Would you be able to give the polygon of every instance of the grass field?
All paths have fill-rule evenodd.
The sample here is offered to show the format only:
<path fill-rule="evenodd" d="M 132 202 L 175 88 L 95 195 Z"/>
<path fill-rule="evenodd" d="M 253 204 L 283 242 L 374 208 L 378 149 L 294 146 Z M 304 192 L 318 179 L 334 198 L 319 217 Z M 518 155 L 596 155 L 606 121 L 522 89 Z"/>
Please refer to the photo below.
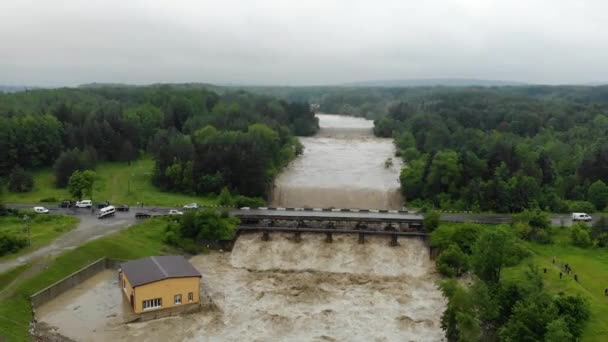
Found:
<path fill-rule="evenodd" d="M 569 244 L 570 228 L 556 228 L 555 243 L 550 245 L 528 244 L 529 248 L 533 251 L 533 256 L 528 260 L 537 265 L 540 269 L 547 268 L 547 274 L 543 275 L 545 288 L 552 293 L 580 294 L 589 300 L 591 312 L 591 318 L 586 326 L 581 341 L 608 341 L 608 296 L 604 296 L 604 289 L 608 287 L 608 249 L 593 248 L 587 249 L 578 248 Z M 517 279 L 523 276 L 528 263 L 524 262 L 517 267 L 505 270 L 504 274 L 505 278 Z M 579 283 L 575 282 L 572 275 L 559 279 L 560 266 L 561 262 L 570 264 L 573 270 L 579 277 Z M 556 265 L 552 264 L 552 257 L 556 256 Z"/>
<path fill-rule="evenodd" d="M 36 214 L 32 212 L 29 216 L 30 218 L 29 224 L 31 233 L 31 245 L 24 248 L 15 253 L 10 254 L 0 257 L 0 261 L 17 257 L 48 244 L 57 237 L 75 228 L 79 221 L 76 217 L 65 215 L 41 214 Z M 0 233 L 4 233 L 8 235 L 17 235 L 27 238 L 27 234 L 25 231 L 25 226 L 21 216 L 4 216 L 0 218 Z"/>
<path fill-rule="evenodd" d="M 23 264 L 1 274 L 0 275 L 0 295 L 3 291 L 3 290 L 28 268 L 31 266 L 28 264 Z"/>
<path fill-rule="evenodd" d="M 121 162 L 103 163 L 99 164 L 95 170 L 100 179 L 95 187 L 99 189 L 93 192 L 93 201 L 109 201 L 114 204 L 123 204 L 134 205 L 142 202 L 146 205 L 171 206 L 181 206 L 195 201 L 201 205 L 216 204 L 213 198 L 184 195 L 176 193 L 163 192 L 151 184 L 150 180 L 153 173 L 154 161 L 150 159 L 140 159 L 129 164 Z M 34 172 L 34 191 L 27 193 L 15 193 L 5 192 L 3 200 L 7 203 L 39 203 L 41 199 L 54 198 L 58 201 L 71 198 L 66 189 L 55 188 L 53 170 L 49 168 Z"/>
<path fill-rule="evenodd" d="M 48 286 L 88 264 L 104 256 L 121 259 L 132 259 L 145 256 L 166 254 L 174 251 L 162 243 L 162 236 L 167 222 L 160 218 L 154 218 L 120 232 L 88 243 L 73 250 L 68 251 L 51 261 L 48 268 L 32 277 L 23 281 L 15 286 L 15 291 L 12 295 L 0 300 L 0 341 L 4 337 L 9 341 L 24 341 L 29 340 L 28 331 L 32 315 L 29 297 L 38 291 Z M 23 270 L 12 270 L 0 276 L 0 280 L 7 281 L 15 278 L 16 274 L 6 274 L 11 272 L 18 273 Z"/>

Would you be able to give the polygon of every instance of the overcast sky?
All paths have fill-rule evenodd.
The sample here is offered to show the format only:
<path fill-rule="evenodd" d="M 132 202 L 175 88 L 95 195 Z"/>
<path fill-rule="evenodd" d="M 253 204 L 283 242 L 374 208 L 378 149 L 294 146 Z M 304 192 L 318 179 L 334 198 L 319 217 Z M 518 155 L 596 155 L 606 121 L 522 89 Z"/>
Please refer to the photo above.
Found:
<path fill-rule="evenodd" d="M 547 83 L 580 83 L 608 81 L 608 0 L 598 0 L 273 0 L 145 0 L 0 0 L 0 84 L 27 85 L 74 85 L 91 82 L 118 82 L 142 84 L 160 82 L 197 82 L 294 85 L 327 84 L 368 80 L 426 78 L 472 78 Z"/>

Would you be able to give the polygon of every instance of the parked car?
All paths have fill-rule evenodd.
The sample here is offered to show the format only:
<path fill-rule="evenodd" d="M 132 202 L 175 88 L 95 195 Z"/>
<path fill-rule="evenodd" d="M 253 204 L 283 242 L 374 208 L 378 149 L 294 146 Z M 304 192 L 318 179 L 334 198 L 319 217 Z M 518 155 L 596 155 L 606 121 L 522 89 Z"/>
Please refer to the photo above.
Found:
<path fill-rule="evenodd" d="M 116 208 L 113 206 L 108 206 L 103 208 L 99 210 L 98 218 L 100 219 L 114 215 L 116 211 Z"/>
<path fill-rule="evenodd" d="M 90 200 L 81 200 L 76 202 L 75 207 L 80 208 L 91 208 L 92 206 L 92 201 Z"/>
<path fill-rule="evenodd" d="M 96 205 L 98 209 L 100 209 L 104 208 L 108 206 L 110 206 L 110 202 L 108 201 L 104 201 L 106 202 L 101 202 Z"/>
<path fill-rule="evenodd" d="M 200 206 L 196 203 L 189 203 L 191 204 L 187 204 L 183 206 L 183 209 L 198 209 L 199 207 Z"/>
<path fill-rule="evenodd" d="M 148 213 L 139 212 L 135 214 L 135 218 L 138 219 L 143 219 L 150 218 L 152 215 Z"/>
<path fill-rule="evenodd" d="M 71 208 L 74 204 L 73 202 L 68 200 L 66 200 L 62 201 L 59 205 L 59 207 L 64 208 Z"/>
<path fill-rule="evenodd" d="M 128 205 L 123 205 L 116 207 L 116 210 L 122 212 L 128 212 L 130 208 L 129 207 Z"/>
<path fill-rule="evenodd" d="M 179 210 L 171 209 L 173 210 L 169 210 L 169 215 L 183 215 L 183 212 L 181 211 L 177 211 Z"/>
<path fill-rule="evenodd" d="M 588 222 L 592 220 L 592 217 L 589 215 L 585 213 L 572 213 L 572 220 L 575 221 L 583 221 Z"/>
<path fill-rule="evenodd" d="M 37 206 L 33 208 L 34 212 L 39 213 L 49 213 L 49 210 L 44 207 L 40 206 Z"/>

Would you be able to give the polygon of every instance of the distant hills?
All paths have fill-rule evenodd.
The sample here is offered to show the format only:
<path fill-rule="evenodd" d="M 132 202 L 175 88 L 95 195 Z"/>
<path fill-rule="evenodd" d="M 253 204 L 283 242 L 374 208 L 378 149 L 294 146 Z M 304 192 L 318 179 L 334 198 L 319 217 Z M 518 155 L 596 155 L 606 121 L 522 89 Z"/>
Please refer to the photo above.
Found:
<path fill-rule="evenodd" d="M 32 89 L 36 89 L 37 87 L 26 86 L 0 85 L 0 93 L 10 93 L 22 91 Z"/>
<path fill-rule="evenodd" d="M 364 81 L 340 84 L 340 86 L 357 87 L 422 87 L 435 86 L 458 87 L 481 86 L 481 87 L 504 86 L 517 86 L 530 85 L 522 82 L 518 82 L 495 80 L 474 79 L 458 78 L 438 78 L 436 79 L 406 79 L 386 80 Z"/>

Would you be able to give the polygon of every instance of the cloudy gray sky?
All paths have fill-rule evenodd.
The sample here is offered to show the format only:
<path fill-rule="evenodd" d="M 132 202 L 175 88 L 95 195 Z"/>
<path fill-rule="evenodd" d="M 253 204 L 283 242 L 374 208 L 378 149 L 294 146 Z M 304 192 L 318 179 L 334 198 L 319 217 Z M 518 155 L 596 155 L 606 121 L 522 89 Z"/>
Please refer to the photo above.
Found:
<path fill-rule="evenodd" d="M 480 78 L 545 83 L 579 83 L 608 81 L 608 0 L 270 0 L 105 0 L 1 0 L 0 5 L 0 84 L 43 85 L 72 85 L 91 82 L 151 83 L 156 82 L 200 82 L 295 85 L 336 83 L 367 80 L 423 78 Z"/>

